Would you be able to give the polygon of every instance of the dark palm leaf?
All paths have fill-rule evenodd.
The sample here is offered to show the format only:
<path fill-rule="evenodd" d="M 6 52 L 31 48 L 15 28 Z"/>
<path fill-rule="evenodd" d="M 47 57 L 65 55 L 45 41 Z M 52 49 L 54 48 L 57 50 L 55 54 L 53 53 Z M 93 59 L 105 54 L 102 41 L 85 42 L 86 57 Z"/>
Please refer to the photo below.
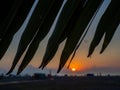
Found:
<path fill-rule="evenodd" d="M 73 21 L 75 14 L 80 13 L 80 10 L 79 12 L 76 10 L 79 10 L 79 7 L 81 9 L 83 6 L 85 2 L 85 0 L 68 0 L 64 7 L 63 8 L 63 9 L 58 20 L 57 24 L 53 33 L 48 42 L 48 43 L 44 57 L 42 63 L 40 67 L 44 68 L 50 61 L 54 56 L 57 50 L 60 43 L 66 38 L 68 33 L 72 31 L 70 30 L 67 28 L 65 28 L 69 25 L 67 24 L 70 23 Z"/>
<path fill-rule="evenodd" d="M 8 16 L 8 15 L 11 11 L 11 7 L 12 8 L 15 1 L 16 0 L 11 0 L 13 1 L 9 0 L 5 1 L 6 0 L 1 0 L 0 3 L 0 13 L 1 11 L 0 16 L 0 28 L 2 27 L 2 24 Z M 4 33 L 5 33 L 4 29 L 0 29 L 0 34 L 0 38 L 1 40 Z"/>
<path fill-rule="evenodd" d="M 52 59 L 56 53 L 60 44 L 66 39 L 65 47 L 64 48 L 61 55 L 59 67 L 58 72 L 62 69 L 68 59 L 72 53 L 76 51 L 77 47 L 79 46 L 78 43 L 81 38 L 81 37 L 85 31 L 86 27 L 87 27 L 91 20 L 95 15 L 96 11 L 100 9 L 101 3 L 105 0 L 67 0 L 67 1 L 64 6 L 60 13 L 60 15 L 58 19 L 54 30 L 50 38 L 49 39 L 44 57 L 40 67 L 44 68 Z M 60 8 L 63 1 L 64 0 L 58 0 L 60 1 L 54 0 L 39 0 L 33 13 L 29 21 L 27 26 L 24 31 L 21 37 L 17 52 L 13 62 L 13 64 L 8 74 L 12 72 L 19 60 L 22 55 L 28 46 L 28 49 L 22 63 L 21 63 L 20 67 L 18 71 L 18 74 L 26 67 L 33 57 L 35 53 L 38 48 L 39 44 L 44 38 L 47 34 L 49 31 Z M 14 35 L 18 30 L 23 23 L 34 1 L 35 0 L 8 0 L 7 2 L 3 0 L 0 4 L 0 11 L 2 12 L 0 15 L 0 59 L 1 59 L 8 48 Z M 103 35 L 105 35 L 104 41 L 100 53 L 102 53 L 106 48 L 109 44 L 119 24 L 120 18 L 120 0 L 111 0 L 111 2 L 107 9 L 103 15 L 99 22 L 93 39 L 89 48 L 88 58 L 90 56 L 91 56 L 94 50 L 102 39 Z"/>
<path fill-rule="evenodd" d="M 101 50 L 100 53 L 102 53 L 106 48 L 112 39 L 113 36 L 117 28 L 120 23 L 120 7 L 119 10 L 112 18 L 111 22 L 109 22 L 110 27 L 106 27 L 106 32 L 104 42 Z"/>
<path fill-rule="evenodd" d="M 0 13 L 1 11 L 0 16 L 0 41 L 1 41 L 4 34 L 5 34 L 5 30 L 3 28 L 2 30 L 3 24 L 4 21 L 5 23 L 5 20 L 8 16 L 11 11 L 11 7 L 12 8 L 15 1 L 16 0 L 11 0 L 13 1 L 9 0 L 5 1 L 6 0 L 1 0 L 0 3 Z"/>
<path fill-rule="evenodd" d="M 2 27 L 3 26 L 1 30 L 5 30 L 4 33 L 4 35 L 3 33 L 1 39 L 0 44 L 0 48 L 1 46 L 0 51 L 0 59 L 1 59 L 8 48 L 12 40 L 14 35 L 18 30 L 22 24 L 26 17 L 34 1 L 35 0 L 31 0 L 28 4 L 28 0 L 22 0 L 24 1 L 21 0 L 21 5 L 20 2 L 16 1 L 14 4 L 12 9 L 10 13 L 5 21 L 5 22 L 2 23 Z M 10 18 L 12 15 L 12 20 L 11 18 L 9 22 L 8 17 Z M 18 6 L 17 11 L 15 7 L 17 6 L 17 8 Z M 6 26 L 7 21 L 8 23 Z"/>
<path fill-rule="evenodd" d="M 26 49 L 27 47 L 30 43 L 37 33 L 40 26 L 44 21 L 44 20 L 46 17 L 48 13 L 54 2 L 54 0 L 39 0 L 39 1 L 34 11 L 28 24 L 24 32 L 23 33 L 21 38 L 20 41 L 16 55 L 14 59 L 13 64 L 11 68 L 7 74 L 11 73 L 14 68 L 22 55 Z"/>
<path fill-rule="evenodd" d="M 87 1 L 85 6 L 82 11 L 76 24 L 76 25 L 72 31 L 74 32 L 71 32 L 70 37 L 69 36 L 67 40 L 61 56 L 60 61 L 58 72 L 62 69 L 69 57 L 71 55 L 75 48 L 80 38 L 85 30 L 86 27 L 89 23 L 92 17 L 96 11 L 99 6 L 104 1 L 100 0 L 95 2 L 91 0 Z"/>
<path fill-rule="evenodd" d="M 103 15 L 99 23 L 94 37 L 90 46 L 89 51 L 88 57 L 92 54 L 95 48 L 99 43 L 105 33 L 106 33 L 105 38 L 105 39 L 102 50 L 101 49 L 101 54 L 103 51 L 107 46 L 112 38 L 113 35 L 118 25 L 120 20 L 119 19 L 119 13 L 118 11 L 120 8 L 119 4 L 120 6 L 120 1 L 119 0 L 113 1 L 115 0 L 112 0 L 109 6 L 106 11 Z"/>
<path fill-rule="evenodd" d="M 49 31 L 52 24 L 55 18 L 56 17 L 59 10 L 63 2 L 63 0 L 58 0 L 60 1 L 55 0 L 46 17 L 44 21 L 39 28 L 39 29 L 36 35 L 30 44 L 25 56 L 19 68 L 18 73 L 19 74 L 27 65 L 31 60 L 33 57 L 39 46 L 40 41 L 43 40 L 44 36 L 45 37 Z"/>
<path fill-rule="evenodd" d="M 1 24 L 0 29 L 2 30 L 1 34 L 0 38 L 1 36 L 1 40 L 2 39 L 8 30 L 8 29 L 15 18 L 16 14 L 17 14 L 19 9 L 22 4 L 22 2 L 25 2 L 22 0 L 19 1 L 15 0 L 10 10 L 10 11 L 5 19 Z M 18 30 L 18 29 L 17 28 L 17 30 Z"/>

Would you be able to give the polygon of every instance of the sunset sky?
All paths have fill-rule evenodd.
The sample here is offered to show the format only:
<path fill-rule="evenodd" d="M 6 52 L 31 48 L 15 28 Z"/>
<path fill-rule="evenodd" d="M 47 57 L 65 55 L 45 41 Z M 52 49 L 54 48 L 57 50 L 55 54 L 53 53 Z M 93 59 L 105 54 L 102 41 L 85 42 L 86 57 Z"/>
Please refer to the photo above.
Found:
<path fill-rule="evenodd" d="M 97 15 L 89 31 L 82 44 L 77 51 L 77 52 L 71 64 L 69 69 L 67 69 L 67 68 L 69 61 L 69 59 L 66 65 L 62 70 L 60 73 L 61 74 L 78 74 L 93 73 L 98 74 L 96 73 L 109 74 L 119 74 L 120 76 L 120 47 L 119 49 L 120 43 L 120 24 L 111 42 L 107 48 L 104 52 L 103 54 L 99 54 L 102 44 L 102 40 L 101 42 L 97 48 L 96 48 L 94 53 L 93 54 L 90 58 L 87 58 L 88 51 L 90 43 L 94 35 L 97 23 L 104 11 L 108 4 L 109 4 L 110 0 L 105 0 L 105 1 L 103 4 L 103 5 Z M 0 62 L 0 70 L 4 69 L 7 71 L 9 70 L 12 64 L 17 48 L 18 44 L 21 34 L 23 31 L 25 27 L 25 26 L 29 19 L 30 13 L 27 19 L 23 25 L 17 33 L 14 38 L 14 39 L 11 44 L 8 50 L 3 58 Z M 30 63 L 28 67 L 31 66 L 36 68 L 39 67 L 40 64 L 42 60 L 45 50 L 46 45 L 49 37 L 50 37 L 52 30 L 53 32 L 54 25 L 53 23 L 53 27 L 52 27 L 50 32 L 45 39 L 41 42 L 38 50 L 32 61 Z M 57 50 L 57 53 L 53 59 L 47 66 L 43 71 L 39 70 L 42 72 L 48 72 L 50 70 L 54 73 L 56 73 L 59 65 L 59 61 L 61 53 L 62 48 L 63 49 L 65 41 L 60 45 L 58 52 Z M 74 72 L 70 69 L 75 68 L 75 70 Z M 33 7 L 38 3 L 37 2 L 37 0 L 36 1 Z M 32 73 L 36 72 L 33 69 Z M 19 67 L 21 60 L 18 65 Z M 27 72 L 27 69 L 24 70 Z M 37 70 L 39 71 L 38 68 Z M 31 8 L 33 9 L 35 8 Z M 46 71 L 47 69 L 48 71 Z M 32 10 L 31 11 L 32 13 Z M 22 61 L 22 58 L 21 59 Z"/>

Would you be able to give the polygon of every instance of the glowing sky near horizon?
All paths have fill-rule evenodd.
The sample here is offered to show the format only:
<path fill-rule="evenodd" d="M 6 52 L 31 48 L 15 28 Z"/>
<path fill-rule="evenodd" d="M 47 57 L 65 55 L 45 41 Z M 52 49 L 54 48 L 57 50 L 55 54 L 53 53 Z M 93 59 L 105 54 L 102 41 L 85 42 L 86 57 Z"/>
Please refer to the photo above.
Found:
<path fill-rule="evenodd" d="M 120 43 L 120 24 L 111 42 L 107 48 L 104 52 L 104 53 L 100 55 L 99 53 L 102 45 L 102 40 L 101 42 L 97 48 L 95 50 L 91 58 L 87 58 L 88 50 L 89 46 L 95 32 L 95 29 L 99 19 L 100 19 L 100 17 L 104 11 L 107 5 L 109 4 L 110 0 L 105 0 L 105 1 L 101 9 L 95 19 L 95 20 L 90 28 L 90 29 L 82 44 L 77 51 L 77 52 L 70 66 L 70 70 L 71 68 L 75 68 L 76 70 L 76 74 L 88 73 L 91 72 L 96 73 L 100 72 L 103 73 L 120 74 L 120 47 L 119 49 Z M 26 20 L 26 21 L 23 26 L 22 26 L 20 30 L 15 36 L 14 40 L 12 42 L 10 47 L 3 58 L 0 62 L 0 68 L 3 68 L 8 70 L 11 66 L 16 52 L 19 40 L 22 32 L 25 27 L 25 25 L 28 20 Z M 31 61 L 29 65 L 31 65 L 35 67 L 38 67 L 40 64 L 42 60 L 45 50 L 46 45 L 48 40 L 48 37 L 51 35 L 52 29 L 51 27 L 51 31 L 43 41 L 41 42 L 38 50 L 32 61 Z M 47 66 L 47 68 L 55 70 L 57 70 L 59 63 L 59 61 L 62 48 L 63 49 L 65 41 L 60 46 L 58 51 L 57 52 L 57 53 L 53 59 Z M 59 73 L 67 73 L 71 74 L 74 72 L 71 72 L 68 68 L 68 70 L 66 69 L 69 61 L 69 59 L 66 65 L 62 71 Z M 21 60 L 18 65 L 19 67 Z M 37 4 L 37 0 L 36 0 L 36 4 Z M 54 29 L 54 25 L 53 23 L 53 27 Z M 22 58 L 21 59 L 22 61 Z"/>

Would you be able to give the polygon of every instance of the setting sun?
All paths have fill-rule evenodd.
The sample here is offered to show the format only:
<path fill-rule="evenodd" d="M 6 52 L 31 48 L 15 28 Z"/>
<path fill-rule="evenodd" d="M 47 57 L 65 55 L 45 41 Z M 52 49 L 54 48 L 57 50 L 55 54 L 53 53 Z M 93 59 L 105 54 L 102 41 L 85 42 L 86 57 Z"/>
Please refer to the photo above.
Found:
<path fill-rule="evenodd" d="M 75 71 L 77 70 L 74 68 L 72 68 L 73 73 Z"/>
<path fill-rule="evenodd" d="M 79 64 L 77 60 L 75 62 L 75 60 L 70 64 L 69 68 L 67 65 L 67 69 L 68 68 L 70 72 L 78 72 L 83 70 L 83 66 L 80 62 Z"/>

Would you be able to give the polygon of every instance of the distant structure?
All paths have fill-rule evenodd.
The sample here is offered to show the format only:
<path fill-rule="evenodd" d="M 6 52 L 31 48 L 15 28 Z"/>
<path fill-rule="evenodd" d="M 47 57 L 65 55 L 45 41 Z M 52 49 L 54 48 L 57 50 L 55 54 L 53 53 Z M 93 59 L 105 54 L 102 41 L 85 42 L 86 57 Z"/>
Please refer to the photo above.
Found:
<path fill-rule="evenodd" d="M 85 76 L 92 77 L 96 76 L 92 73 L 89 73 Z"/>
<path fill-rule="evenodd" d="M 52 71 L 50 69 L 49 71 L 48 77 L 51 81 L 52 80 L 54 79 L 52 75 Z"/>
<path fill-rule="evenodd" d="M 64 77 L 68 77 L 67 73 L 66 75 L 65 73 Z"/>
<path fill-rule="evenodd" d="M 33 78 L 38 79 L 46 79 L 47 78 L 45 74 L 43 73 L 35 73 L 33 76 Z"/>

